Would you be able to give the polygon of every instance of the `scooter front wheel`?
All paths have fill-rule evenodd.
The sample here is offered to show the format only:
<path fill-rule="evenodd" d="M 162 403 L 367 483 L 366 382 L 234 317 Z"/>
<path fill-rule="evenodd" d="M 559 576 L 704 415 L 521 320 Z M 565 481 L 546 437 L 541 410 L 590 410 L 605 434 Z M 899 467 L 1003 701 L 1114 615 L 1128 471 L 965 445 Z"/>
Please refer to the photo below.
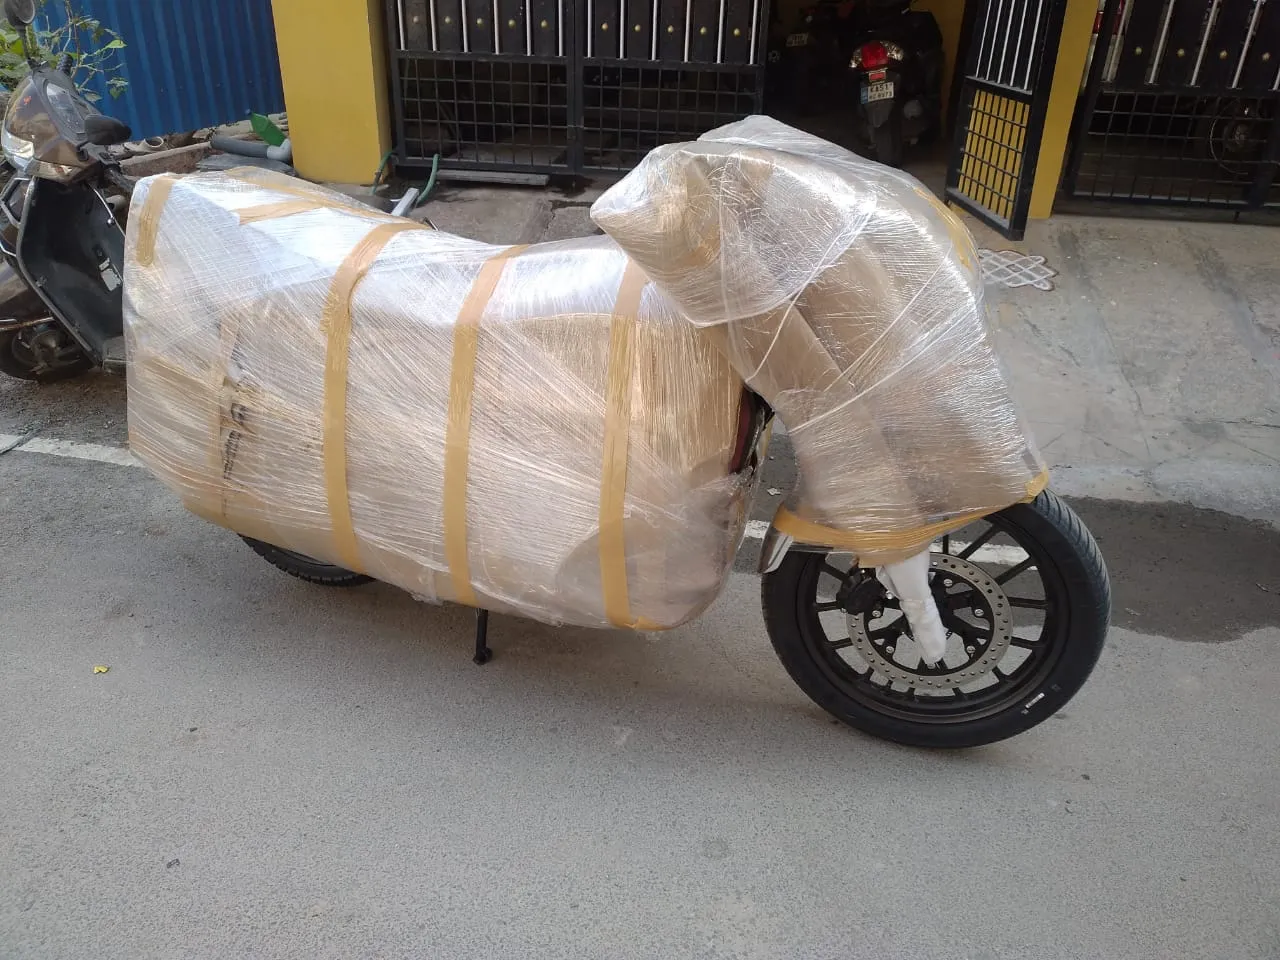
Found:
<path fill-rule="evenodd" d="M 51 383 L 71 378 L 87 372 L 92 366 L 91 360 L 76 347 L 67 345 L 69 339 L 46 323 L 41 327 L 27 327 L 0 334 L 0 372 L 13 378 L 42 383 Z"/>
<path fill-rule="evenodd" d="M 1096 664 L 1106 636 L 1110 609 L 1109 579 L 1098 547 L 1078 516 L 1047 490 L 1030 503 L 1011 506 L 940 540 L 931 556 L 930 585 L 949 637 L 945 658 L 932 666 L 923 661 L 896 599 L 886 593 L 871 570 L 859 569 L 848 555 L 792 550 L 762 584 L 764 615 L 773 646 L 789 674 L 816 703 L 850 726 L 885 739 L 914 746 L 958 748 L 991 743 L 1021 733 L 1053 715 L 1080 689 Z"/>

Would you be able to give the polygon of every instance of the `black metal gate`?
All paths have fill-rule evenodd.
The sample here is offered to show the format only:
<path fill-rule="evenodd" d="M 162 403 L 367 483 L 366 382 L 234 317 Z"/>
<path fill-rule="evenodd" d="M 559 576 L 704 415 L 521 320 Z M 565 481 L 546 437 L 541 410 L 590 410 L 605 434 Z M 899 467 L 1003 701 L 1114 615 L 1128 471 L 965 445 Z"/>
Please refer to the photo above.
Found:
<path fill-rule="evenodd" d="M 1064 13 L 1067 0 L 969 0 L 966 63 L 960 86 L 954 140 L 947 178 L 946 198 L 993 226 L 1008 238 L 1019 239 L 1025 228 Z"/>
<path fill-rule="evenodd" d="M 531 173 L 572 173 L 627 170 L 660 143 L 690 139 L 713 127 L 761 111 L 764 52 L 768 20 L 768 0 L 387 0 L 390 64 L 394 87 L 394 119 L 399 161 L 409 165 L 428 163 L 437 153 L 446 168 Z"/>
<path fill-rule="evenodd" d="M 1067 197 L 1128 203 L 1237 209 L 1280 208 L 1277 162 L 1280 153 L 1280 0 L 1108 0 L 1099 20 L 1085 91 L 1076 111 L 1072 150 L 1062 191 Z"/>

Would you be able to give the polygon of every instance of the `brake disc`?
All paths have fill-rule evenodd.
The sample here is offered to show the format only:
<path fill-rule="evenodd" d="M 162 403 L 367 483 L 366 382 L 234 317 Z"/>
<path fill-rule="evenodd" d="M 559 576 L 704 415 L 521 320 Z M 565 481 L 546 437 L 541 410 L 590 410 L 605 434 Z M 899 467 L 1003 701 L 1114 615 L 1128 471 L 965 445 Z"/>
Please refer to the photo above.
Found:
<path fill-rule="evenodd" d="M 974 616 L 990 626 L 990 637 L 970 654 L 966 650 L 966 661 L 954 667 L 944 665 L 945 661 L 926 671 L 904 667 L 886 648 L 896 650 L 896 640 L 877 645 L 869 635 L 870 614 L 847 614 L 849 634 L 859 655 L 880 675 L 919 690 L 949 690 L 978 680 L 992 671 L 1008 651 L 1013 633 L 1012 611 L 1003 588 L 982 568 L 964 559 L 944 554 L 932 554 L 930 566 L 934 577 L 944 577 L 968 586 L 974 599 L 970 609 Z M 979 610 L 986 615 L 981 618 L 976 617 Z"/>

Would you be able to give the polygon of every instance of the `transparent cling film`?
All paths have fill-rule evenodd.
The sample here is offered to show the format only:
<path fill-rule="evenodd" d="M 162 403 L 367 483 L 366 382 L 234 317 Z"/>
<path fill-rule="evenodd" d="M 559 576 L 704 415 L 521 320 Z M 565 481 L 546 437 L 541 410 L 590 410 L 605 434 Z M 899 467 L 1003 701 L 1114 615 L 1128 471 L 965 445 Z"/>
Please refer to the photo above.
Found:
<path fill-rule="evenodd" d="M 1036 494 L 1048 482 L 1045 469 L 1011 398 L 987 320 L 974 242 L 963 224 L 914 178 L 765 117 L 752 117 L 713 131 L 694 142 L 659 147 L 592 206 L 593 220 L 636 260 L 694 324 L 709 334 L 748 385 L 771 404 L 788 430 L 799 465 L 799 488 L 777 526 L 798 538 L 851 550 L 865 567 L 893 564 L 925 550 L 937 535 Z"/>
<path fill-rule="evenodd" d="M 963 225 L 915 180 L 765 118 L 756 117 L 654 152 L 594 204 L 592 215 L 608 236 L 525 246 L 490 246 L 377 212 L 339 194 L 259 170 L 145 180 L 135 192 L 126 249 L 125 300 L 131 444 L 136 454 L 200 516 L 251 537 L 393 583 L 420 597 L 451 600 L 559 623 L 664 628 L 685 622 L 709 606 L 726 577 L 743 531 L 749 481 L 735 472 L 746 386 L 769 402 L 788 429 L 800 469 L 800 488 L 776 521 L 784 533 L 856 553 L 864 566 L 895 565 L 921 552 L 941 533 L 1037 493 L 1045 471 L 1010 398 L 987 323 L 974 245 Z"/>
<path fill-rule="evenodd" d="M 745 525 L 745 480 L 730 472 L 745 389 L 729 363 L 607 236 L 515 248 L 488 246 L 392 217 L 298 180 L 247 169 L 224 174 L 146 179 L 135 192 L 127 244 L 125 282 L 130 441 L 135 454 L 199 515 L 237 532 L 401 586 L 418 597 L 453 600 L 558 623 L 670 628 L 697 615 L 718 593 Z"/>

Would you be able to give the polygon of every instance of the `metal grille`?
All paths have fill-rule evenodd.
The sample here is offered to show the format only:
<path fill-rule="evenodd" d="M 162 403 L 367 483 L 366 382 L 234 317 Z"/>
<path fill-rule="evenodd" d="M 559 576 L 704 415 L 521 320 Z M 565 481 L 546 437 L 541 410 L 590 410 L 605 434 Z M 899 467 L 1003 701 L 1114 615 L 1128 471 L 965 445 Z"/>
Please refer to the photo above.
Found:
<path fill-rule="evenodd" d="M 691 137 L 761 109 L 763 46 L 768 0 L 387 0 L 399 159 L 406 163 L 425 163 L 438 153 L 445 168 L 550 173 L 627 170 L 656 145 Z"/>
<path fill-rule="evenodd" d="M 559 172 L 566 166 L 570 127 L 568 64 L 552 59 L 501 60 L 492 58 L 421 58 L 405 60 L 401 66 L 400 158 L 408 163 L 429 162 L 436 153 L 455 164 L 484 169 L 516 168 L 532 172 Z"/>
<path fill-rule="evenodd" d="M 1109 0 L 1099 23 L 1085 93 L 1077 110 L 1072 152 L 1062 190 L 1068 197 L 1119 202 L 1234 209 L 1280 207 L 1280 190 L 1276 175 L 1280 144 L 1280 0 Z"/>
<path fill-rule="evenodd" d="M 721 123 L 753 113 L 759 100 L 760 80 L 758 71 L 710 70 L 703 67 L 640 66 L 617 63 L 588 66 L 584 71 L 583 106 L 584 169 L 607 171 L 627 170 L 639 162 L 647 152 L 660 144 L 691 139 Z"/>
<path fill-rule="evenodd" d="M 968 118 L 965 140 L 955 185 L 957 191 L 1005 225 L 1013 220 L 1017 201 L 1030 110 L 1027 103 L 980 88 L 969 88 L 969 102 L 965 104 Z"/>
<path fill-rule="evenodd" d="M 961 87 L 955 138 L 948 174 L 947 197 L 1014 239 L 1022 235 L 1028 211 L 1031 189 L 1052 76 L 1052 63 L 1046 68 L 1046 51 L 1056 51 L 1066 0 L 981 0 L 972 22 L 967 65 Z"/>

